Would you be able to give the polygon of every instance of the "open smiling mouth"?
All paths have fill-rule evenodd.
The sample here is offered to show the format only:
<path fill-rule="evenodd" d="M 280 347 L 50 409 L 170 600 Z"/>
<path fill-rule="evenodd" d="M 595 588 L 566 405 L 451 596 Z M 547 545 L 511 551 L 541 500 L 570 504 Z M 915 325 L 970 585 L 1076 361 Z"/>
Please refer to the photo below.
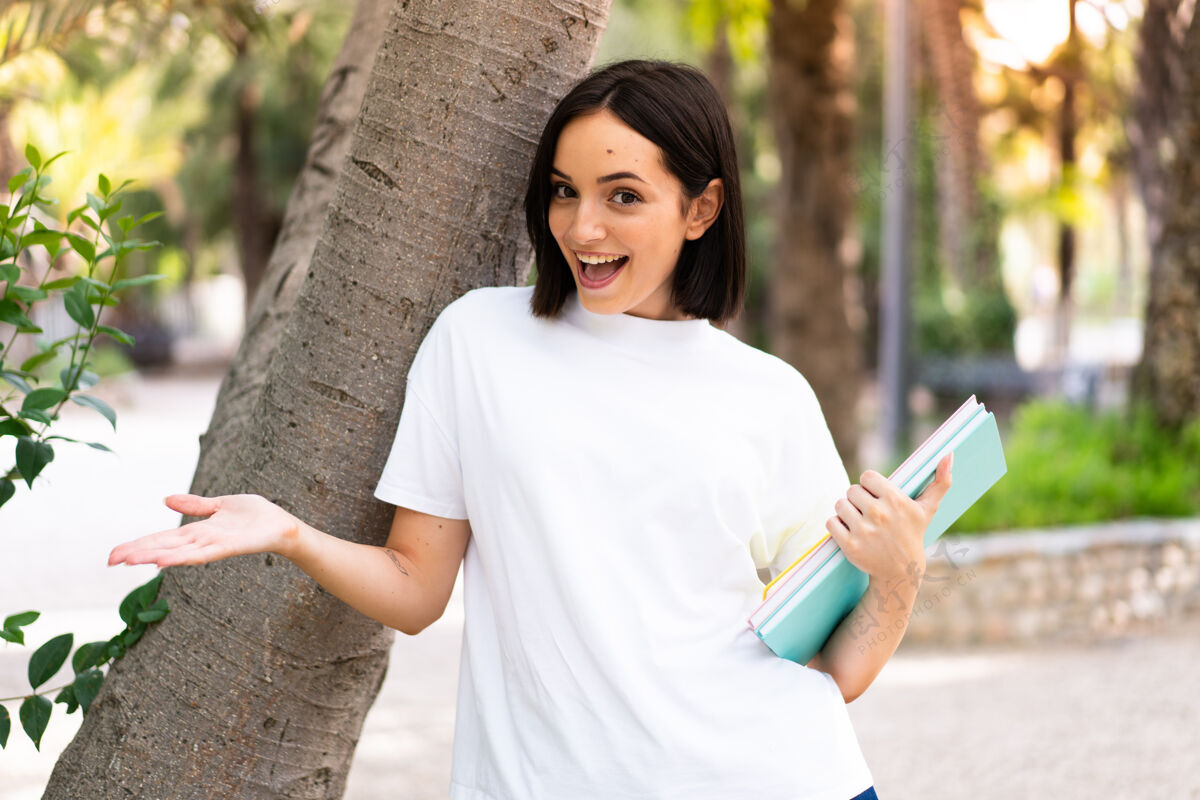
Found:
<path fill-rule="evenodd" d="M 628 261 L 628 256 L 607 255 L 601 256 L 581 256 L 576 254 L 577 259 L 580 270 L 580 279 L 584 286 L 590 288 L 599 288 L 608 284 L 625 265 Z"/>

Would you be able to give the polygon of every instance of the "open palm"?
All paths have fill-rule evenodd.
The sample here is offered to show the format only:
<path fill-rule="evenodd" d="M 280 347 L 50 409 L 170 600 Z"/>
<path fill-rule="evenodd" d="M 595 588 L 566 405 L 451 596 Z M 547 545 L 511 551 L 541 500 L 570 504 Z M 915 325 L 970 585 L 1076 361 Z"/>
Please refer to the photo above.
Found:
<path fill-rule="evenodd" d="M 210 497 L 187 494 L 173 494 L 163 500 L 168 507 L 187 515 L 208 517 L 179 527 L 154 533 L 120 544 L 111 551 L 108 565 L 153 563 L 162 566 L 206 563 L 232 556 L 275 551 L 296 531 L 300 520 L 259 495 L 247 494 Z"/>

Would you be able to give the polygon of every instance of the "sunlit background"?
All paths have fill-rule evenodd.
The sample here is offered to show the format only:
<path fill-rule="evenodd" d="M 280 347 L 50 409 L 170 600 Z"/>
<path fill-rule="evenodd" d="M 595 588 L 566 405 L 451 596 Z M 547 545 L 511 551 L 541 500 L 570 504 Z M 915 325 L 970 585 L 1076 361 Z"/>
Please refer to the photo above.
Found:
<path fill-rule="evenodd" d="M 891 466 L 970 393 L 986 401 L 1000 421 L 1010 473 L 954 526 L 971 578 L 925 630 L 916 627 L 873 691 L 851 709 L 883 796 L 1069 796 L 1078 784 L 1122 798 L 1200 797 L 1200 772 L 1182 754 L 1200 726 L 1194 626 L 1200 607 L 1200 418 L 1164 412 L 1154 393 L 1147 330 L 1170 315 L 1148 315 L 1163 276 L 1160 233 L 1198 193 L 1164 191 L 1176 164 L 1197 164 L 1178 128 L 1157 124 L 1185 113 L 1180 88 L 1155 78 L 1153 56 L 1169 57 L 1196 10 L 1190 0 L 935 0 L 912 5 L 907 135 L 885 134 L 889 29 L 879 0 L 826 3 L 839 36 L 817 78 L 841 81 L 833 105 L 851 119 L 843 181 L 845 235 L 835 253 L 844 268 L 844 294 L 815 304 L 843 315 L 849 332 L 822 364 L 791 358 L 815 385 L 850 472 Z M 13 470 L 14 499 L 0 503 L 0 538 L 12 576 L 0 583 L 0 616 L 32 607 L 46 612 L 23 646 L 0 642 L 0 695 L 21 697 L 28 653 L 62 628 L 104 637 L 122 593 L 152 574 L 98 574 L 103 556 L 119 538 L 176 523 L 158 499 L 188 484 L 221 378 L 234 358 L 246 314 L 309 146 L 322 88 L 348 29 L 353 4 L 337 1 L 35 3 L 0 0 L 0 179 L 19 174 L 29 144 L 54 161 L 45 194 L 57 202 L 31 214 L 59 230 L 105 176 L 127 187 L 121 213 L 162 213 L 137 231 L 161 246 L 131 254 L 118 277 L 163 276 L 128 291 L 103 319 L 137 338 L 132 348 L 102 336 L 88 364 L 100 383 L 90 392 L 115 407 L 117 430 L 92 409 L 66 405 L 62 432 L 112 447 L 115 455 L 63 442 L 31 490 Z M 791 228 L 778 209 L 800 172 L 780 151 L 779 107 L 807 94 L 772 83 L 772 19 L 781 4 L 763 0 L 615 0 L 597 62 L 646 56 L 685 61 L 704 69 L 725 97 L 737 137 L 746 209 L 751 275 L 745 311 L 730 331 L 758 347 L 786 355 L 815 349 L 780 332 L 778 300 Z M 447 765 L 461 606 L 457 594 L 445 627 L 397 644 L 393 662 L 420 665 L 391 673 L 362 740 L 347 797 L 439 797 L 441 789 L 394 791 L 396 765 L 439 788 Z M 20 398 L 22 380 L 51 386 L 68 360 L 63 354 L 25 371 L 18 365 L 75 328 L 62 300 L 29 311 L 41 334 L 20 335 L 0 320 L 0 402 Z M 37 798 L 57 755 L 80 723 L 57 708 L 39 753 L 19 729 L 15 702 L 12 729 L 0 766 L 0 796 Z M 908 420 L 900 442 L 887 442 L 880 420 L 889 403 L 878 365 L 888 302 L 908 311 L 908 377 L 901 389 Z M 911 277 L 902 297 L 884 292 L 884 221 L 900 184 L 912 214 L 903 238 Z M 25 262 L 24 288 L 79 273 L 81 261 L 69 252 L 50 264 L 40 249 Z M 0 469 L 15 464 L 16 439 L 0 420 Z M 1168 13 L 1175 32 L 1162 39 L 1145 24 L 1153 13 Z M 960 748 L 968 762 L 928 764 L 928 751 Z M 827 393 L 853 362 L 849 404 Z M 809 167 L 839 158 L 833 148 L 800 154 Z M 1067 746 L 1078 735 L 1098 757 L 1092 765 Z M 1172 768 L 1169 781 L 1153 770 L 1158 752 Z M 1185 359 L 1181 370 L 1200 383 L 1200 364 Z M 895 157 L 901 138 L 911 151 L 906 161 Z M 1132 738 L 1143 748 L 1117 756 Z"/>

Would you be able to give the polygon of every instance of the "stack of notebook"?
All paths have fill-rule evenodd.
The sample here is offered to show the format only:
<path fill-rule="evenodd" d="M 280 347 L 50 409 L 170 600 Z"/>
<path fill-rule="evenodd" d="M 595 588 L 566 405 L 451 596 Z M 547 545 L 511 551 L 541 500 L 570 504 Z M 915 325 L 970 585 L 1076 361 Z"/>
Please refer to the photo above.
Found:
<path fill-rule="evenodd" d="M 848 562 L 833 539 L 827 534 L 764 589 L 764 601 L 748 619 L 751 629 L 779 656 L 804 664 L 817 654 L 838 624 L 851 612 L 868 587 L 868 576 Z M 952 484 L 926 530 L 924 541 L 927 548 L 1005 473 L 1006 467 L 995 418 L 972 396 L 889 476 L 889 480 L 914 499 L 933 481 L 938 462 L 950 452 L 954 453 Z"/>

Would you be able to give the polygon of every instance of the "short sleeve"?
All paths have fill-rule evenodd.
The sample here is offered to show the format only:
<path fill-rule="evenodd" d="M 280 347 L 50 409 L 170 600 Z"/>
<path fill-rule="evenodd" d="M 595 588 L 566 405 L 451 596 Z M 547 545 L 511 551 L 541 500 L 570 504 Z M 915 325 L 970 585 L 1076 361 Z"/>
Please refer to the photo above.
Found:
<path fill-rule="evenodd" d="M 463 482 L 456 427 L 453 423 L 453 382 L 452 343 L 445 309 L 422 341 L 408 374 L 404 402 L 391 449 L 374 494 L 380 500 L 428 514 L 455 519 L 467 519 Z"/>
<path fill-rule="evenodd" d="M 850 482 L 816 397 L 808 383 L 797 373 L 801 386 L 791 396 L 771 459 L 766 494 L 760 513 L 761 529 L 750 541 L 751 553 L 757 568 L 768 571 L 773 579 L 826 535 L 825 521 L 835 513 L 834 504 L 848 489 Z"/>

